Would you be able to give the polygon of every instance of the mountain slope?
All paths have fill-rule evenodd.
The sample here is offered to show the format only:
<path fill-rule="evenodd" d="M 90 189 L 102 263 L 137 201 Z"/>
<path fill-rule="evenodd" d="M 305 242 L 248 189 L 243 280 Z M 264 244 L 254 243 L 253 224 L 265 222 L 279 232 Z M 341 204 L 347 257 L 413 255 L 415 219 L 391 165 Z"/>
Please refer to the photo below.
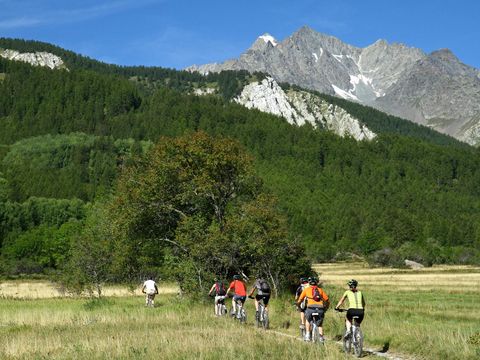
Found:
<path fill-rule="evenodd" d="M 479 200 L 480 159 L 478 150 L 468 146 L 459 146 L 458 142 L 433 131 L 354 103 L 282 84 L 281 88 L 264 76 L 250 75 L 245 72 L 226 72 L 206 77 L 182 72 L 160 80 L 146 69 L 140 69 L 145 74 L 152 74 L 152 78 L 139 79 L 117 73 L 113 65 L 111 74 L 99 65 L 99 70 L 69 67 L 70 71 L 58 71 L 0 59 L 0 73 L 6 74 L 0 82 L 0 123 L 2 142 L 12 145 L 0 147 L 0 224 L 9 224 L 7 229 L 0 227 L 1 238 L 13 244 L 23 232 L 41 226 L 35 219 L 37 207 L 27 200 L 25 206 L 13 201 L 23 201 L 31 196 L 79 198 L 94 202 L 114 191 L 115 179 L 129 153 L 141 155 L 143 141 L 158 142 L 165 136 L 173 137 L 202 130 L 214 136 L 234 138 L 243 145 L 254 159 L 255 168 L 272 197 L 278 198 L 278 205 L 287 216 L 291 236 L 302 238 L 313 260 L 334 259 L 339 250 L 368 255 L 387 249 L 424 262 L 474 262 L 479 260 L 480 207 Z M 259 85 L 271 88 L 274 99 L 287 101 L 294 117 L 287 119 L 243 106 L 230 99 L 241 99 L 246 88 L 254 95 Z M 357 141 L 351 136 L 340 137 L 328 129 L 329 114 L 340 120 L 341 113 L 377 134 L 372 141 Z M 19 209 L 24 209 L 26 224 L 17 222 Z M 192 95 L 196 90 L 210 94 L 206 96 Z M 259 103 L 254 96 L 248 98 L 257 107 Z M 22 52 L 35 52 L 27 48 Z M 190 79 L 201 79 L 194 83 Z"/>
<path fill-rule="evenodd" d="M 480 108 L 480 81 L 479 70 L 463 65 L 449 50 L 441 50 L 428 55 L 419 49 L 411 48 L 401 44 L 389 44 L 382 39 L 365 48 L 358 48 L 347 44 L 334 37 L 318 33 L 307 27 L 303 27 L 280 43 L 269 35 L 260 36 L 251 47 L 237 59 L 229 60 L 221 64 L 210 64 L 199 66 L 190 66 L 187 70 L 204 74 L 226 70 L 237 70 L 260 71 L 270 74 L 276 81 L 288 83 L 373 106 L 394 115 L 399 116 L 424 125 L 472 144 L 478 144 Z"/>

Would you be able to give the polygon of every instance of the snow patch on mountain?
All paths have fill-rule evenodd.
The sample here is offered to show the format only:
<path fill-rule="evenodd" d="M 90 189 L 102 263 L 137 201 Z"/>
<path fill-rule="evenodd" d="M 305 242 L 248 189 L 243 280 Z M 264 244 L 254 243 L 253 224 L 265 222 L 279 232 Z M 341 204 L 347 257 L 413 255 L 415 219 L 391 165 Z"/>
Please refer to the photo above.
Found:
<path fill-rule="evenodd" d="M 269 34 L 267 33 L 259 37 L 259 39 L 261 39 L 265 41 L 265 43 L 270 43 L 274 46 L 277 46 L 278 43 L 277 43 L 276 39 L 272 36 Z"/>
<path fill-rule="evenodd" d="M 0 49 L 0 56 L 9 60 L 20 61 L 28 63 L 34 66 L 38 66 L 47 67 L 51 69 L 55 69 L 66 68 L 65 64 L 61 58 L 53 54 L 46 52 L 25 53 L 21 53 L 15 50 L 7 49 Z"/>

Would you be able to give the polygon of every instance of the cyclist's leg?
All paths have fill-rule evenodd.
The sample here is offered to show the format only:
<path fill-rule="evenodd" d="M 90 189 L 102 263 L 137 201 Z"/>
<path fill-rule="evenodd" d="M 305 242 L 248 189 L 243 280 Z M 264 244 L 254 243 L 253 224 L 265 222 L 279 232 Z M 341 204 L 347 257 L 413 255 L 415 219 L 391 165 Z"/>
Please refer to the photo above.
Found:
<path fill-rule="evenodd" d="M 312 316 L 313 310 L 307 307 L 305 311 L 305 316 L 306 322 L 305 321 L 306 334 L 307 339 L 310 335 L 311 330 L 311 326 Z"/>
<path fill-rule="evenodd" d="M 320 336 L 323 337 L 324 334 L 323 329 L 324 311 L 323 309 L 320 309 L 319 312 L 320 315 L 319 316 L 318 327 Z"/>
<path fill-rule="evenodd" d="M 217 296 L 215 296 L 214 301 L 214 312 L 216 316 L 219 316 L 219 297 Z"/>
<path fill-rule="evenodd" d="M 306 322 L 305 315 L 305 310 L 300 309 L 300 314 L 301 324 L 305 327 Z"/>
<path fill-rule="evenodd" d="M 235 294 L 232 298 L 232 304 L 233 314 L 237 313 L 236 312 L 236 296 Z"/>
<path fill-rule="evenodd" d="M 265 312 L 268 313 L 268 307 L 270 296 L 271 295 L 263 295 L 263 301 Z"/>

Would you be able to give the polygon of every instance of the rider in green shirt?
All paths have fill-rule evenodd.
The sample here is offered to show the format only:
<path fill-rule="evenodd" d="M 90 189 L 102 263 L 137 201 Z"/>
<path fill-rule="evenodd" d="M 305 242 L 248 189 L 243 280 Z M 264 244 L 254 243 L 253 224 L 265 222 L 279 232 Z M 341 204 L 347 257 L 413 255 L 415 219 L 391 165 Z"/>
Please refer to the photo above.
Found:
<path fill-rule="evenodd" d="M 366 303 L 365 304 L 365 299 L 361 291 L 357 289 L 358 283 L 356 280 L 352 279 L 346 284 L 349 286 L 349 290 L 345 291 L 345 292 L 336 306 L 335 308 L 337 311 L 347 298 L 349 305 L 347 312 L 346 319 L 346 337 L 350 332 L 351 324 L 354 316 L 358 317 L 357 321 L 360 325 L 364 317 L 364 311 Z"/>

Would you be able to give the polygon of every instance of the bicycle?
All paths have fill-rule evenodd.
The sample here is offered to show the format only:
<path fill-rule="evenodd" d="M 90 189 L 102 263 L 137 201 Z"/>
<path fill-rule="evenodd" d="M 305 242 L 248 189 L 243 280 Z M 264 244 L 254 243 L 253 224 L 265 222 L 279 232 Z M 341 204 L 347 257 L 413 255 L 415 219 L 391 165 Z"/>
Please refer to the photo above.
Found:
<path fill-rule="evenodd" d="M 227 314 L 227 308 L 225 304 L 225 301 L 226 295 L 222 295 L 224 296 L 217 296 L 217 301 L 215 311 L 216 309 L 215 313 L 216 315 L 219 314 L 219 316 L 223 316 Z"/>
<path fill-rule="evenodd" d="M 238 298 L 236 301 L 235 299 L 236 305 L 236 312 L 233 314 L 235 319 L 236 319 L 241 323 L 246 323 L 247 317 L 247 315 L 242 303 Z"/>
<path fill-rule="evenodd" d="M 145 306 L 148 307 L 152 307 L 153 309 L 154 305 L 154 298 L 156 294 L 146 294 L 147 299 L 146 304 Z"/>
<path fill-rule="evenodd" d="M 312 342 L 320 344 L 324 344 L 325 340 L 323 336 L 321 335 L 320 334 L 319 330 L 321 319 L 320 309 L 312 312 L 312 321 L 310 321 L 310 338 Z M 307 330 L 303 330 L 304 332 Z"/>
<path fill-rule="evenodd" d="M 343 348 L 346 353 L 350 353 L 353 346 L 353 351 L 356 357 L 361 357 L 363 352 L 363 334 L 360 327 L 360 323 L 358 323 L 358 316 L 353 316 L 352 321 L 352 325 L 348 334 L 345 328 L 343 339 Z M 336 311 L 341 312 L 346 312 L 346 309 L 336 309 Z"/>
<path fill-rule="evenodd" d="M 267 310 L 266 312 L 266 307 L 264 303 L 263 298 L 261 298 L 258 302 L 258 312 L 257 310 L 255 321 L 256 319 L 256 327 L 260 327 L 261 326 L 266 330 L 268 329 L 269 325 L 269 318 Z M 254 296 L 250 296 L 251 299 L 254 299 Z"/>

